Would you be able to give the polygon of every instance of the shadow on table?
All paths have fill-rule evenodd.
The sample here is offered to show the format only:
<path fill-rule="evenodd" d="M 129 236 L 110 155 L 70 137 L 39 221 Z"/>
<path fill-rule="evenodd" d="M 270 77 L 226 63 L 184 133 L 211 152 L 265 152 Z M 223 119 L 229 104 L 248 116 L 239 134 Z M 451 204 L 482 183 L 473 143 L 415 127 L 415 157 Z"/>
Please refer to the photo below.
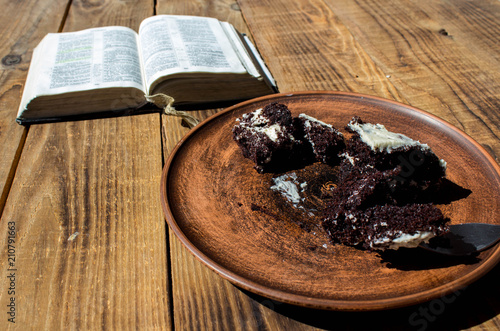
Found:
<path fill-rule="evenodd" d="M 478 253 L 466 256 L 452 256 L 439 254 L 420 248 L 415 249 L 401 248 L 396 251 L 394 250 L 385 250 L 387 251 L 377 253 L 380 258 L 382 263 L 385 263 L 386 267 L 390 269 L 396 269 L 405 271 L 414 270 L 430 270 L 440 268 L 445 268 L 457 265 L 472 265 L 481 261 Z"/>
<path fill-rule="evenodd" d="M 242 290 L 248 296 L 253 299 L 257 309 L 270 309 L 287 318 L 318 328 L 330 330 L 459 330 L 481 324 L 495 317 L 500 314 L 500 265 L 497 265 L 492 271 L 476 282 L 462 289 L 441 298 L 413 306 L 390 310 L 367 312 L 344 312 L 320 310 L 305 308 L 279 302 Z"/>

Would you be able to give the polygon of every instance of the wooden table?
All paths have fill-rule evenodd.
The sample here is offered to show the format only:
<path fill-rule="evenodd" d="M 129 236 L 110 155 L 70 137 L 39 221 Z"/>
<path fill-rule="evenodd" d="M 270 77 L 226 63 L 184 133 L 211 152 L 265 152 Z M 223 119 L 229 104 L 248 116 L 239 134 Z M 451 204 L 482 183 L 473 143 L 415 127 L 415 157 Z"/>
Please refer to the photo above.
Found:
<path fill-rule="evenodd" d="M 181 0 L 134 1 L 30 0 L 2 1 L 1 25 L 0 136 L 2 155 L 0 162 L 0 329 L 39 330 L 133 329 L 222 330 L 257 329 L 282 330 L 336 329 L 453 330 L 457 329 L 500 330 L 500 266 L 467 288 L 451 295 L 415 306 L 379 312 L 334 312 L 295 307 L 244 292 L 220 277 L 193 257 L 169 231 L 161 210 L 159 189 L 162 165 L 177 142 L 189 131 L 178 118 L 155 113 L 142 115 L 37 125 L 22 127 L 14 122 L 33 49 L 46 33 L 110 25 L 122 25 L 137 29 L 142 19 L 157 14 L 186 14 L 210 16 L 230 22 L 253 39 L 277 82 L 280 91 L 333 90 L 364 93 L 402 102 L 433 113 L 465 132 L 477 141 L 497 160 L 500 152 L 500 3 L 496 0 L 407 0 L 394 1 L 306 0 L 215 0 L 211 1 Z M 221 109 L 193 112 L 200 120 Z"/>

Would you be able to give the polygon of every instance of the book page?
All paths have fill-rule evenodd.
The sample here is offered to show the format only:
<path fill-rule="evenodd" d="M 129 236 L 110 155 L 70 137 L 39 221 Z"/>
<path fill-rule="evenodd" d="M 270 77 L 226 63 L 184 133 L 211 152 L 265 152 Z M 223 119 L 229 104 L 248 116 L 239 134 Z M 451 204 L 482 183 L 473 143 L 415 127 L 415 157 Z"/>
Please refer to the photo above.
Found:
<path fill-rule="evenodd" d="M 259 66 L 263 72 L 263 74 L 268 81 L 272 88 L 277 91 L 277 87 L 274 78 L 269 70 L 266 65 L 264 61 L 255 47 L 249 38 L 245 35 L 243 35 L 243 40 L 245 44 L 248 48 L 254 57 L 257 62 L 258 62 Z"/>
<path fill-rule="evenodd" d="M 230 23 L 226 22 L 221 22 L 221 26 L 226 34 L 228 38 L 240 59 L 240 60 L 250 74 L 255 77 L 259 77 L 260 76 L 257 69 L 253 63 L 244 46 L 242 43 L 241 38 L 239 34 L 236 30 Z"/>
<path fill-rule="evenodd" d="M 84 30 L 77 32 L 48 34 L 36 49 L 31 67 L 36 73 L 36 77 L 27 77 L 32 80 L 30 85 L 33 90 L 34 96 L 59 94 L 63 93 L 113 87 L 134 87 L 144 91 L 144 86 L 137 45 L 137 35 L 133 30 L 123 27 L 107 27 Z"/>
<path fill-rule="evenodd" d="M 159 15 L 147 19 L 142 22 L 139 30 L 140 48 L 142 58 L 145 79 L 148 87 L 160 77 L 181 72 L 216 73 L 246 73 L 245 69 L 217 19 L 205 17 Z"/>

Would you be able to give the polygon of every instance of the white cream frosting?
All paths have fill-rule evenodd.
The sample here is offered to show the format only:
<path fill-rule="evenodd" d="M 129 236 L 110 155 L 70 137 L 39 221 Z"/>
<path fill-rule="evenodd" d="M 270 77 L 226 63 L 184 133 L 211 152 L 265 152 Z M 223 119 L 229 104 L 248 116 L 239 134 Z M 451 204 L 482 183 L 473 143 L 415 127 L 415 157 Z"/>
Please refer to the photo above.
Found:
<path fill-rule="evenodd" d="M 362 123 L 364 124 L 354 123 L 348 123 L 349 128 L 358 133 L 362 141 L 375 151 L 385 151 L 389 153 L 393 150 L 405 146 L 419 146 L 425 149 L 429 149 L 429 146 L 412 139 L 402 134 L 393 132 L 387 130 L 384 125 L 380 124 Z"/>
<path fill-rule="evenodd" d="M 417 231 L 413 234 L 411 234 L 400 232 L 399 231 L 398 236 L 392 239 L 387 236 L 375 239 L 371 245 L 372 247 L 376 247 L 380 245 L 384 246 L 389 249 L 393 249 L 395 250 L 402 247 L 409 248 L 414 248 L 423 242 L 427 242 L 436 235 L 432 232 L 428 231 Z"/>
<path fill-rule="evenodd" d="M 242 115 L 244 119 L 246 119 L 251 116 L 253 116 L 250 124 L 241 124 L 248 128 L 253 134 L 260 133 L 264 134 L 270 138 L 273 142 L 277 141 L 279 136 L 283 134 L 283 128 L 277 123 L 269 125 L 269 119 L 262 115 L 263 108 L 259 108 L 253 112 Z M 289 135 L 290 139 L 294 140 L 292 135 Z"/>
<path fill-rule="evenodd" d="M 255 131 L 261 132 L 265 134 L 274 142 L 278 141 L 279 133 L 283 132 L 282 131 L 282 127 L 278 124 L 274 124 L 272 125 L 267 127 L 263 127 L 261 128 L 257 127 Z"/>
<path fill-rule="evenodd" d="M 302 113 L 297 116 L 307 121 L 304 123 L 306 127 L 309 126 L 310 126 L 310 122 L 315 122 L 322 125 L 332 128 L 332 125 L 324 122 L 308 115 L 303 113 Z"/>
<path fill-rule="evenodd" d="M 272 190 L 277 191 L 293 204 L 296 205 L 303 201 L 305 199 L 300 196 L 299 191 L 299 187 L 302 193 L 307 187 L 307 182 L 299 183 L 297 181 L 297 177 L 295 173 L 285 174 L 279 177 L 273 178 L 274 185 L 269 188 Z"/>
<path fill-rule="evenodd" d="M 356 165 L 356 161 L 360 159 L 351 156 L 346 152 L 341 154 L 340 155 L 340 156 L 345 158 L 346 159 L 350 162 L 352 166 L 355 166 Z"/>

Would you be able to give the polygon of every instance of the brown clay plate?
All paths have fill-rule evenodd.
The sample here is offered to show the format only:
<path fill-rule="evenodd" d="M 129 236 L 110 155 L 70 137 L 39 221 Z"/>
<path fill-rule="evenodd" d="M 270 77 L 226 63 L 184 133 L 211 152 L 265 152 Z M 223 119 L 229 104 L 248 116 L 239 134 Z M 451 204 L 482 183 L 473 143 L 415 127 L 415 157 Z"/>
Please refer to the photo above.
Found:
<path fill-rule="evenodd" d="M 294 116 L 304 112 L 342 130 L 354 114 L 369 122 L 382 123 L 390 130 L 402 133 L 429 145 L 437 155 L 448 162 L 447 178 L 456 197 L 439 205 L 445 215 L 451 219 L 451 223 L 479 222 L 500 224 L 500 168 L 483 148 L 462 132 L 434 116 L 423 111 L 397 102 L 359 94 L 334 92 L 302 92 L 290 94 L 277 94 L 250 100 L 228 108 L 199 124 L 177 145 L 164 168 L 161 186 L 162 203 L 166 219 L 171 229 L 181 241 L 196 257 L 221 276 L 239 287 L 269 298 L 292 304 L 323 309 L 344 310 L 376 310 L 400 307 L 419 303 L 451 293 L 473 282 L 493 268 L 500 258 L 500 244 L 472 258 L 450 258 L 431 254 L 419 249 L 404 249 L 391 254 L 380 254 L 329 243 L 325 235 L 318 228 L 307 232 L 297 225 L 297 211 L 289 205 L 285 205 L 283 197 L 269 189 L 272 174 L 258 174 L 250 161 L 242 157 L 239 149 L 232 139 L 231 131 L 237 117 L 275 101 L 288 105 Z M 271 213 L 251 210 L 252 204 L 262 207 Z"/>

